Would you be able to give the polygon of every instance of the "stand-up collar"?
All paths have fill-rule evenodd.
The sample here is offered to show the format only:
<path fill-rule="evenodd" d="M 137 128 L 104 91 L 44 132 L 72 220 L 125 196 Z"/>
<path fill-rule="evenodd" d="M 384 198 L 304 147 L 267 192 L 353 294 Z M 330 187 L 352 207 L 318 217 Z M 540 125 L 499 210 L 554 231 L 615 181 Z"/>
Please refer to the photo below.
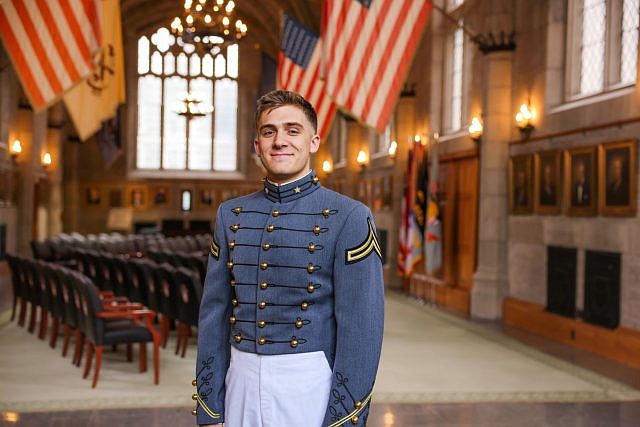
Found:
<path fill-rule="evenodd" d="M 307 175 L 295 181 L 288 183 L 279 185 L 270 181 L 266 178 L 264 180 L 264 194 L 266 198 L 274 202 L 278 202 L 283 203 L 292 201 L 310 194 L 320 186 L 319 179 L 314 171 L 310 171 Z"/>

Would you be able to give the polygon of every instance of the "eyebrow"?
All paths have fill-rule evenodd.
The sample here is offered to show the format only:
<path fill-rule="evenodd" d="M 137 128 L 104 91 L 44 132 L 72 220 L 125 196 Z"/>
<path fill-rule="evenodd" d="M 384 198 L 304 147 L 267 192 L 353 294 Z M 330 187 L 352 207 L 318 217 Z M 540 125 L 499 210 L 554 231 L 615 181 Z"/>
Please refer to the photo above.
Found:
<path fill-rule="evenodd" d="M 298 122 L 285 122 L 284 125 L 285 128 L 296 127 L 298 127 L 303 128 L 303 124 L 302 124 Z M 266 128 L 274 128 L 278 127 L 274 124 L 265 124 L 261 126 L 260 126 L 259 130 L 261 131 Z"/>

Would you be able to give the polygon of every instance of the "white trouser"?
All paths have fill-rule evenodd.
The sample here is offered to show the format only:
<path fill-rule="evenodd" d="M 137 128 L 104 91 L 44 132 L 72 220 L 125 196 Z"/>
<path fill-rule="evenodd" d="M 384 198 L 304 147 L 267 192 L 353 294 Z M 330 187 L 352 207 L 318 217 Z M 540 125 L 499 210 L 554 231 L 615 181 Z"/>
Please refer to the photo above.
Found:
<path fill-rule="evenodd" d="M 323 351 L 306 353 L 274 355 L 260 355 L 239 351 L 232 346 L 230 364 L 226 378 L 225 427 L 321 427 L 327 406 L 331 384 L 331 370 Z"/>

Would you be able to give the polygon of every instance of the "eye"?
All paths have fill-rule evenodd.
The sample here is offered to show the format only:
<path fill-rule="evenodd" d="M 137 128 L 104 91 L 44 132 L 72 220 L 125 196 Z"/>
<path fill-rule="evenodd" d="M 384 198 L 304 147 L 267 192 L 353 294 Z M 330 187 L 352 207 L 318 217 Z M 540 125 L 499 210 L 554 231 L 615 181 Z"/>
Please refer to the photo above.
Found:
<path fill-rule="evenodd" d="M 292 135 L 296 135 L 300 134 L 300 130 L 296 128 L 290 128 L 288 131 L 288 133 Z"/>
<path fill-rule="evenodd" d="M 274 131 L 270 129 L 266 129 L 262 131 L 261 135 L 264 137 L 269 137 L 273 135 L 274 133 Z"/>

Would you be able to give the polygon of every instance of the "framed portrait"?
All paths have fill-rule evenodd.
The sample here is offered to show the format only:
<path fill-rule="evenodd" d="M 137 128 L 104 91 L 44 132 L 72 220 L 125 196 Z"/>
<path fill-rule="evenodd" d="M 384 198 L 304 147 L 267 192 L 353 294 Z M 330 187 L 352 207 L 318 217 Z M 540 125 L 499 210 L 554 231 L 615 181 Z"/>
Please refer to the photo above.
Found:
<path fill-rule="evenodd" d="M 164 185 L 156 185 L 151 188 L 151 199 L 154 206 L 168 206 L 170 202 L 170 191 L 168 186 Z"/>
<path fill-rule="evenodd" d="M 556 214 L 560 213 L 562 200 L 562 178 L 561 169 L 562 165 L 560 152 L 556 150 L 539 152 L 535 154 L 534 193 L 535 211 L 540 214 Z"/>
<path fill-rule="evenodd" d="M 531 214 L 533 210 L 533 155 L 524 155 L 511 157 L 509 161 L 509 205 L 511 214 Z"/>
<path fill-rule="evenodd" d="M 597 191 L 597 178 L 596 157 L 597 155 L 595 147 L 587 147 L 568 150 L 565 153 L 565 177 L 564 181 L 565 187 L 565 195 L 567 207 L 567 214 L 576 216 L 590 216 L 596 214 L 596 204 L 598 196 Z"/>
<path fill-rule="evenodd" d="M 636 169 L 637 148 L 636 141 L 624 141 L 603 144 L 598 147 L 599 152 L 598 156 L 599 162 L 598 172 L 599 180 L 599 210 L 601 215 L 626 216 L 635 216 L 636 212 L 637 194 L 636 188 L 637 184 Z"/>
<path fill-rule="evenodd" d="M 146 209 L 148 202 L 148 196 L 147 187 L 143 185 L 135 185 L 127 187 L 127 205 L 137 210 Z"/>
<path fill-rule="evenodd" d="M 102 197 L 101 191 L 99 187 L 95 185 L 91 185 L 84 188 L 84 201 L 86 206 L 91 207 L 98 207 L 101 205 Z"/>
<path fill-rule="evenodd" d="M 200 208 L 205 209 L 211 208 L 215 206 L 216 198 L 215 193 L 215 189 L 209 188 L 200 188 L 198 192 L 198 204 Z"/>

